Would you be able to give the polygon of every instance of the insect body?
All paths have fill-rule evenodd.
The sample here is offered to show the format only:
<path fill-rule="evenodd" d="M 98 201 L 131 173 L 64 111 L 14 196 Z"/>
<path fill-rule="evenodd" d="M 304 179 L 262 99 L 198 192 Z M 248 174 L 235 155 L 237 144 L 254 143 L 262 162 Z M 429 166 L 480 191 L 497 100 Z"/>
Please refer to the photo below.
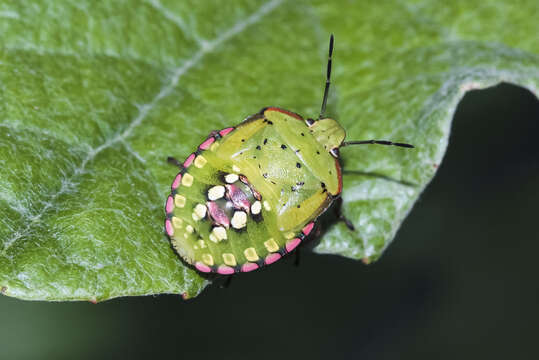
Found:
<path fill-rule="evenodd" d="M 215 272 L 225 275 L 241 272 L 248 272 L 273 263 L 296 248 L 311 232 L 316 220 L 342 192 L 342 179 L 338 148 L 354 144 L 375 143 L 411 147 L 411 145 L 374 140 L 344 143 L 345 131 L 335 120 L 323 117 L 329 86 L 333 40 L 331 36 L 326 86 L 321 114 L 318 120 L 304 119 L 298 114 L 275 107 L 268 107 L 249 117 L 237 126 L 215 131 L 181 164 L 174 160 L 181 169 L 172 184 L 165 208 L 166 213 L 165 230 L 175 251 L 188 263 L 194 265 L 200 272 Z"/>

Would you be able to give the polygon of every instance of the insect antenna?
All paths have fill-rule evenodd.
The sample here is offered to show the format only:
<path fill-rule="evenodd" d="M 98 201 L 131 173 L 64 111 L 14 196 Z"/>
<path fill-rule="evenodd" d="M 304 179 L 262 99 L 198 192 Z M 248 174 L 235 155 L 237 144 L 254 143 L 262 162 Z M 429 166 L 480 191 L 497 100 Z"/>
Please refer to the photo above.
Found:
<path fill-rule="evenodd" d="M 361 141 L 351 141 L 343 142 L 341 146 L 341 147 L 353 145 L 371 144 L 388 145 L 401 147 L 408 148 L 414 148 L 414 146 L 410 144 L 405 143 L 401 143 L 384 140 L 365 140 Z"/>
<path fill-rule="evenodd" d="M 329 91 L 330 83 L 331 72 L 332 62 L 332 57 L 334 42 L 334 37 L 332 33 L 330 37 L 329 48 L 328 60 L 327 67 L 327 72 L 325 88 L 324 92 L 322 105 L 321 107 L 321 111 L 318 119 L 321 119 L 324 115 L 326 108 L 327 100 Z"/>

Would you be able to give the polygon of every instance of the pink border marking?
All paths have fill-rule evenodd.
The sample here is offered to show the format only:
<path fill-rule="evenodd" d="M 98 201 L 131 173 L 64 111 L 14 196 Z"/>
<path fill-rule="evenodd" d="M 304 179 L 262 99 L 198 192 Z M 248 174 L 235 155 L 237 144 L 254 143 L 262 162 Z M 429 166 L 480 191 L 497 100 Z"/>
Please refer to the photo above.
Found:
<path fill-rule="evenodd" d="M 223 275 L 227 275 L 234 274 L 235 271 L 234 270 L 232 267 L 224 265 L 222 265 L 218 267 L 217 272 L 218 273 Z"/>
<path fill-rule="evenodd" d="M 195 268 L 200 271 L 203 272 L 207 273 L 211 272 L 211 268 L 210 267 L 206 265 L 201 262 L 196 262 L 195 264 Z"/>
<path fill-rule="evenodd" d="M 303 228 L 302 232 L 307 236 L 308 234 L 309 236 L 309 234 L 312 230 L 314 226 L 314 222 L 312 222 L 308 224 Z"/>
<path fill-rule="evenodd" d="M 300 238 L 294 238 L 294 239 L 287 243 L 286 245 L 286 249 L 289 253 L 290 252 L 293 250 L 300 244 L 301 240 Z"/>
<path fill-rule="evenodd" d="M 207 150 L 210 146 L 215 140 L 215 138 L 213 137 L 209 137 L 209 138 L 205 140 L 202 144 L 199 145 L 199 149 L 203 150 Z"/>
<path fill-rule="evenodd" d="M 235 129 L 232 127 L 228 127 L 230 128 L 226 128 L 220 131 L 219 134 L 223 137 L 227 135 L 229 133 Z"/>
<path fill-rule="evenodd" d="M 183 164 L 184 169 L 185 168 L 188 168 L 192 163 L 195 157 L 195 154 L 193 153 L 191 154 L 190 154 Z"/>
<path fill-rule="evenodd" d="M 166 212 L 167 214 L 172 212 L 173 208 L 174 208 L 174 204 L 173 199 L 171 195 L 169 195 L 167 199 L 166 206 Z"/>
<path fill-rule="evenodd" d="M 166 219 L 165 225 L 166 231 L 169 236 L 173 236 L 174 234 L 174 230 L 171 223 L 170 219 Z"/>
<path fill-rule="evenodd" d="M 277 253 L 274 253 L 267 255 L 265 259 L 265 263 L 268 265 L 269 265 L 277 261 L 281 258 L 281 255 Z"/>
<path fill-rule="evenodd" d="M 171 187 L 172 191 L 173 191 L 179 187 L 181 181 L 182 175 L 180 172 L 175 178 L 173 182 Z"/>
<path fill-rule="evenodd" d="M 241 271 L 244 272 L 249 272 L 257 269 L 260 267 L 255 263 L 246 263 L 242 266 Z"/>

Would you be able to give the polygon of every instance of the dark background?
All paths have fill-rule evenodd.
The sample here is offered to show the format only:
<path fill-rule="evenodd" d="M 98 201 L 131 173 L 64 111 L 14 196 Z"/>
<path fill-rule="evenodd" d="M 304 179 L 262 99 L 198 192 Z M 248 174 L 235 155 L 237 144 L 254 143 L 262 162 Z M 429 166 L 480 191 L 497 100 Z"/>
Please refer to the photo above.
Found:
<path fill-rule="evenodd" d="M 447 154 L 436 176 L 404 223 L 394 242 L 378 262 L 369 265 L 335 256 L 321 256 L 303 251 L 299 268 L 292 265 L 293 259 L 284 260 L 267 269 L 236 277 L 228 290 L 210 287 L 196 299 L 185 302 L 178 296 L 165 296 L 116 299 L 98 304 L 29 302 L 0 296 L 0 359 L 95 359 L 118 358 L 266 359 L 275 358 L 344 359 L 444 359 L 467 358 L 507 359 L 538 358 L 539 294 L 537 259 L 539 255 L 538 217 L 539 187 L 539 101 L 526 90 L 506 84 L 489 89 L 468 93 L 458 107 Z"/>

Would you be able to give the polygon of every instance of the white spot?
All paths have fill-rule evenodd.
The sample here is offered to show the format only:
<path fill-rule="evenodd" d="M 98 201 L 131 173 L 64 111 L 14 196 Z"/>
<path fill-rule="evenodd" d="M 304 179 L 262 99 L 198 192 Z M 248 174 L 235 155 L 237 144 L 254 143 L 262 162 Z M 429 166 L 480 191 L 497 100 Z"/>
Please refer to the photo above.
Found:
<path fill-rule="evenodd" d="M 254 247 L 251 247 L 244 250 L 244 254 L 247 260 L 248 260 L 253 262 L 258 260 L 259 258 L 259 257 Z"/>
<path fill-rule="evenodd" d="M 211 187 L 208 191 L 208 199 L 212 201 L 219 199 L 223 197 L 225 193 L 225 187 L 221 185 Z"/>
<path fill-rule="evenodd" d="M 177 217 L 173 217 L 172 220 L 172 222 L 175 228 L 181 229 L 182 227 L 183 221 L 182 219 Z"/>
<path fill-rule="evenodd" d="M 255 215 L 259 214 L 261 211 L 262 205 L 260 201 L 255 201 L 251 206 L 251 213 Z"/>
<path fill-rule="evenodd" d="M 205 217 L 206 216 L 206 212 L 207 210 L 205 205 L 201 204 L 197 204 L 194 209 L 194 211 L 192 215 L 193 219 L 193 220 L 197 221 Z"/>
<path fill-rule="evenodd" d="M 208 265 L 213 265 L 214 263 L 212 255 L 208 254 L 202 254 L 202 261 Z"/>
<path fill-rule="evenodd" d="M 243 211 L 236 211 L 233 216 L 231 220 L 231 223 L 234 228 L 239 229 L 240 229 L 246 226 L 247 220 L 247 216 L 245 212 Z"/>
<path fill-rule="evenodd" d="M 185 173 L 182 178 L 182 185 L 189 187 L 193 184 L 193 180 L 194 180 L 193 176 L 188 173 Z"/>
<path fill-rule="evenodd" d="M 194 163 L 195 167 L 200 168 L 204 167 L 204 166 L 207 162 L 207 160 L 201 155 L 200 155 L 195 158 Z"/>
<path fill-rule="evenodd" d="M 271 207 L 270 204 L 266 201 L 263 202 L 264 207 L 266 210 L 267 211 L 271 211 Z"/>
<path fill-rule="evenodd" d="M 220 226 L 213 228 L 212 232 L 218 241 L 225 240 L 227 239 L 227 235 L 226 230 L 224 227 Z"/>
<path fill-rule="evenodd" d="M 239 167 L 235 165 L 232 166 L 233 171 L 239 173 L 241 171 Z"/>
<path fill-rule="evenodd" d="M 188 233 L 192 233 L 194 232 L 194 228 L 190 225 L 189 224 L 186 228 L 186 229 Z"/>
<path fill-rule="evenodd" d="M 225 181 L 230 184 L 231 184 L 239 180 L 239 176 L 236 174 L 229 174 L 225 176 Z"/>
<path fill-rule="evenodd" d="M 264 244 L 266 248 L 269 252 L 275 252 L 279 249 L 278 245 L 273 238 L 271 238 L 264 242 Z"/>
<path fill-rule="evenodd" d="M 215 243 L 219 242 L 218 241 L 214 234 L 212 232 L 209 236 L 210 241 L 211 241 Z"/>
<path fill-rule="evenodd" d="M 176 206 L 182 208 L 184 207 L 186 202 L 186 198 L 184 196 L 177 194 L 176 193 L 174 200 Z"/>
<path fill-rule="evenodd" d="M 202 240 L 198 240 L 198 245 L 199 243 L 200 248 L 206 248 L 206 245 L 204 241 Z"/>
<path fill-rule="evenodd" d="M 223 253 L 222 256 L 225 264 L 231 266 L 235 266 L 237 265 L 235 257 L 232 253 Z"/>

